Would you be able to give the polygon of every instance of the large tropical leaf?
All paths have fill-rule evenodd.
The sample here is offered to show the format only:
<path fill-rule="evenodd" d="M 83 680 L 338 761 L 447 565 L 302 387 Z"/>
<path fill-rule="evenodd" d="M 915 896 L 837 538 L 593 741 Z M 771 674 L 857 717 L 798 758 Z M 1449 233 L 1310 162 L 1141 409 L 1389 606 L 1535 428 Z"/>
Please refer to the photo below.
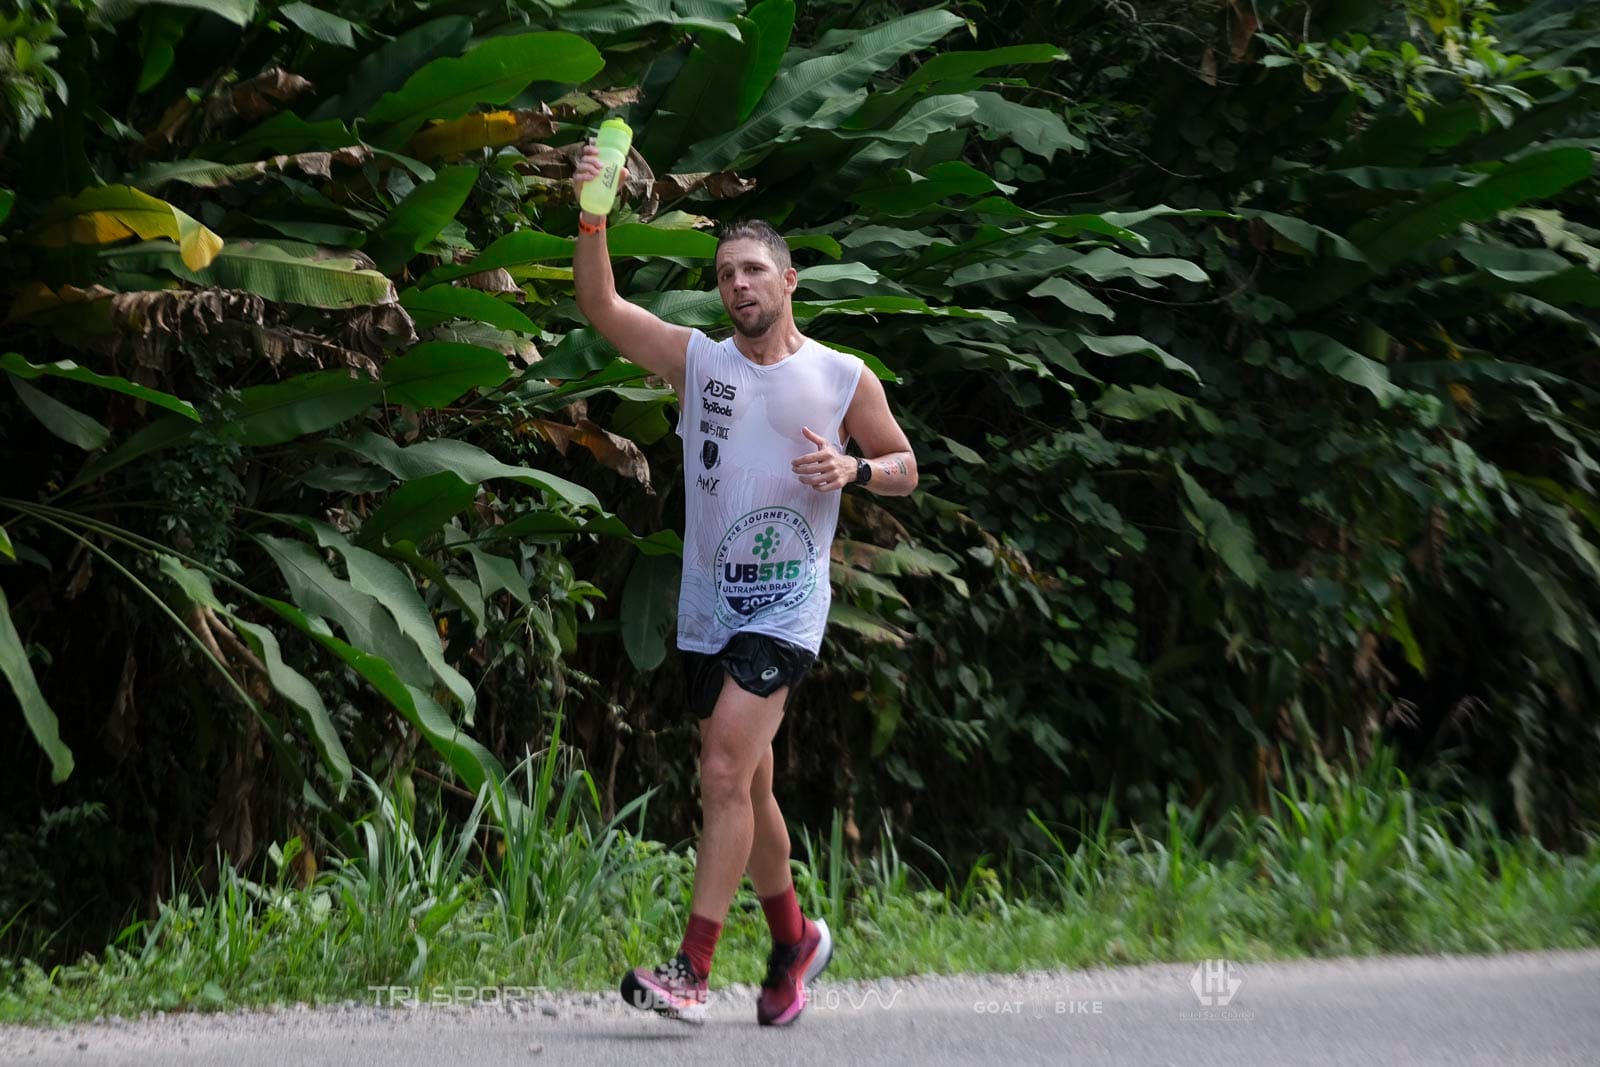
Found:
<path fill-rule="evenodd" d="M 403 540 L 418 542 L 437 532 L 444 523 L 469 506 L 478 493 L 477 482 L 464 480 L 451 471 L 443 471 L 408 482 L 395 491 L 362 525 L 360 540 L 367 544 L 376 544 L 385 536 L 396 541 Z"/>
<path fill-rule="evenodd" d="M 280 383 L 247 388 L 223 404 L 223 419 L 218 432 L 248 446 L 278 444 L 346 421 L 380 401 L 383 386 L 365 378 L 353 377 L 346 370 L 328 370 L 300 375 Z"/>
<path fill-rule="evenodd" d="M 747 18 L 753 32 L 753 39 L 749 41 L 751 50 L 738 92 L 736 121 L 744 121 L 761 100 L 778 72 L 793 31 L 796 9 L 795 0 L 763 0 L 750 9 Z"/>
<path fill-rule="evenodd" d="M 716 34 L 703 36 L 691 50 L 683 67 L 655 110 L 640 147 L 646 157 L 663 161 L 676 160 L 688 145 L 728 130 L 739 122 L 740 89 L 758 43 L 759 33 L 746 19 L 735 20 L 741 32 L 739 37 Z"/>
<path fill-rule="evenodd" d="M 472 22 L 467 16 L 451 15 L 417 25 L 368 53 L 355 68 L 341 92 L 323 101 L 309 116 L 313 121 L 336 119 L 351 121 L 364 115 L 381 96 L 402 86 L 413 73 L 433 59 L 457 55 L 472 37 Z"/>
<path fill-rule="evenodd" d="M 279 14 L 294 24 L 310 36 L 326 43 L 348 48 L 356 47 L 355 36 L 359 29 L 358 24 L 315 7 L 300 0 L 280 7 Z"/>
<path fill-rule="evenodd" d="M 1008 187 L 1000 185 L 987 175 L 963 162 L 949 161 L 931 166 L 925 176 L 902 170 L 850 194 L 850 199 L 866 210 L 889 215 L 909 215 L 919 212 L 952 196 L 1015 191 Z"/>
<path fill-rule="evenodd" d="M 498 268 L 512 268 L 543 261 L 571 259 L 574 240 L 530 229 L 512 231 L 494 241 L 477 256 L 466 262 L 439 267 L 429 272 L 424 281 L 431 285 Z M 612 256 L 665 256 L 713 259 L 717 242 L 713 235 L 695 230 L 678 229 L 634 223 L 624 223 L 608 230 L 607 243 Z"/>
<path fill-rule="evenodd" d="M 992 92 L 975 92 L 966 95 L 975 103 L 974 121 L 996 136 L 1004 136 L 1025 150 L 1050 161 L 1058 150 L 1076 151 L 1086 149 L 1086 143 L 1070 131 L 1061 116 L 1047 109 L 1018 104 Z"/>
<path fill-rule="evenodd" d="M 357 592 L 372 597 L 389 613 L 402 633 L 413 642 L 436 676 L 450 691 L 470 719 L 476 704 L 476 695 L 470 683 L 448 664 L 444 656 L 438 630 L 412 579 L 398 568 L 375 553 L 350 543 L 343 535 L 327 524 L 295 515 L 277 515 L 281 519 L 316 537 L 320 547 L 334 551 L 344 559 L 351 587 Z"/>
<path fill-rule="evenodd" d="M 175 206 L 128 185 L 108 185 L 85 190 L 75 196 L 59 200 L 47 210 L 30 235 L 39 244 L 58 247 L 69 244 L 104 245 L 135 237 L 147 240 L 164 236 L 176 243 L 183 265 L 193 272 L 205 269 L 223 247 L 223 239 Z"/>
<path fill-rule="evenodd" d="M 257 161 L 263 156 L 277 154 L 294 154 L 315 151 L 331 151 L 357 145 L 357 139 L 343 122 L 337 119 L 309 122 L 290 111 L 281 111 L 251 130 L 230 139 L 224 144 L 202 152 L 208 158 L 232 162 Z"/>
<path fill-rule="evenodd" d="M 259 534 L 254 538 L 267 552 L 277 566 L 294 600 L 303 610 L 336 623 L 351 644 L 369 654 L 382 658 L 406 684 L 428 686 L 432 675 L 413 642 L 402 633 L 392 617 L 375 598 L 358 591 L 348 582 L 337 577 L 314 549 L 300 541 Z"/>
<path fill-rule="evenodd" d="M 1418 202 L 1398 208 L 1353 229 L 1350 236 L 1371 262 L 1383 269 L 1411 255 L 1428 242 L 1456 230 L 1463 223 L 1485 219 L 1529 201 L 1551 196 L 1590 176 L 1595 166 L 1589 149 L 1566 147 L 1535 153 L 1506 164 L 1471 183 L 1451 183 Z"/>
<path fill-rule="evenodd" d="M 503 781 L 505 771 L 490 752 L 454 723 L 424 689 L 404 682 L 397 674 L 393 665 L 381 657 L 354 647 L 334 636 L 293 605 L 270 597 L 258 597 L 260 602 L 337 656 L 370 684 L 415 727 L 442 756 L 467 788 L 475 790 L 489 780 Z"/>
<path fill-rule="evenodd" d="M 1248 524 L 1199 485 L 1180 464 L 1175 469 L 1191 508 L 1191 521 L 1206 542 L 1233 574 L 1248 585 L 1253 586 L 1259 583 L 1266 566 L 1256 551 L 1254 539 Z"/>
<path fill-rule="evenodd" d="M 319 692 L 310 681 L 284 661 L 276 636 L 270 629 L 229 615 L 229 620 L 265 666 L 270 684 L 299 711 L 315 744 L 323 764 L 336 784 L 343 788 L 352 778 L 351 762 Z"/>
<path fill-rule="evenodd" d="M 436 341 L 417 345 L 403 355 L 389 361 L 383 366 L 383 385 L 388 402 L 408 405 L 415 408 L 435 408 L 448 406 L 471 389 L 498 386 L 508 378 L 510 372 L 505 357 L 497 352 L 473 345 Z"/>
<path fill-rule="evenodd" d="M 623 645 L 629 659 L 640 671 L 652 671 L 662 663 L 666 654 L 666 638 L 676 621 L 682 561 L 672 556 L 639 554 L 624 587 L 620 611 Z"/>
<path fill-rule="evenodd" d="M 23 642 L 13 622 L 4 589 L 0 587 L 0 672 L 4 674 L 21 708 L 30 732 L 51 761 L 53 783 L 60 784 L 72 773 L 75 758 L 60 737 L 58 719 L 40 690 Z"/>
<path fill-rule="evenodd" d="M 90 416 L 49 396 L 15 376 L 9 376 L 12 385 L 23 404 L 52 434 L 89 452 L 103 447 L 110 440 L 110 431 L 102 424 Z"/>
<path fill-rule="evenodd" d="M 679 26 L 738 38 L 739 31 L 732 21 L 744 8 L 744 0 L 615 0 L 611 2 L 560 12 L 558 23 L 562 28 L 593 35 L 618 35 L 657 25 Z M 566 8 L 565 2 L 551 6 Z"/>
<path fill-rule="evenodd" d="M 100 0 L 94 6 L 97 14 L 109 22 L 115 22 L 131 16 L 144 8 L 158 5 L 196 9 L 216 15 L 241 27 L 248 25 L 254 17 L 257 9 L 257 0 Z"/>
<path fill-rule="evenodd" d="M 405 447 L 376 434 L 364 432 L 343 443 L 344 447 L 383 467 L 399 478 L 406 480 L 420 479 L 446 471 L 474 484 L 504 477 L 547 491 L 576 506 L 600 509 L 599 501 L 590 490 L 547 472 L 525 467 L 513 467 L 498 460 L 482 449 L 469 443 L 452 439 L 436 439 Z"/>
<path fill-rule="evenodd" d="M 479 170 L 475 165 L 443 168 L 433 180 L 417 185 L 391 212 L 363 246 L 383 274 L 395 274 L 418 252 L 427 247 L 459 213 L 478 178 Z"/>
<path fill-rule="evenodd" d="M 167 409 L 194 421 L 199 421 L 199 415 L 192 404 L 162 391 L 139 385 L 117 376 L 101 375 L 80 366 L 69 360 L 62 360 L 40 365 L 32 364 L 16 353 L 0 354 L 0 368 L 20 378 L 31 379 L 48 376 L 77 381 L 134 397 Z"/>
<path fill-rule="evenodd" d="M 1384 406 L 1391 404 L 1403 392 L 1390 382 L 1387 367 L 1353 350 L 1330 337 L 1314 331 L 1289 331 L 1289 337 L 1296 351 L 1301 355 L 1327 371 L 1368 391 Z"/>
<path fill-rule="evenodd" d="M 132 271 L 167 270 L 178 276 L 203 286 L 247 290 L 272 301 L 326 308 L 342 308 L 386 302 L 394 297 L 393 285 L 385 275 L 374 270 L 358 268 L 356 261 L 297 242 L 231 241 L 205 270 L 192 270 L 183 263 L 175 246 L 162 242 L 147 242 L 101 254 L 116 269 Z"/>
<path fill-rule="evenodd" d="M 457 119 L 477 104 L 504 105 L 535 80 L 563 83 L 582 83 L 598 72 L 605 63 L 592 44 L 570 33 L 546 32 L 490 38 L 460 57 L 436 59 L 409 78 L 401 88 L 380 98 L 368 113 L 368 121 L 377 131 L 374 142 L 394 149 L 404 145 L 427 119 Z"/>
<path fill-rule="evenodd" d="M 831 102 L 860 90 L 871 77 L 907 53 L 934 43 L 963 22 L 949 11 L 927 10 L 892 20 L 859 34 L 841 53 L 806 60 L 780 72 L 741 126 L 693 146 L 677 166 L 688 171 L 727 169 L 737 164 L 742 166 L 771 152 L 781 132 L 808 121 Z M 849 117 L 841 112 L 834 126 Z"/>
<path fill-rule="evenodd" d="M 540 331 L 522 311 L 486 292 L 469 288 L 444 284 L 404 290 L 398 298 L 419 329 L 426 329 L 453 318 L 476 320 L 505 330 L 536 334 Z"/>

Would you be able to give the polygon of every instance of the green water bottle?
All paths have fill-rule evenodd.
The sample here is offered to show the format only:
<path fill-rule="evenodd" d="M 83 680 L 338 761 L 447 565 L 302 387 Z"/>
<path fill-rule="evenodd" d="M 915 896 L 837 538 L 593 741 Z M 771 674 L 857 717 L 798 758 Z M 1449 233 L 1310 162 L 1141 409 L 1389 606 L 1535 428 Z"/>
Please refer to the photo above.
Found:
<path fill-rule="evenodd" d="M 598 177 L 584 184 L 580 196 L 580 206 L 590 214 L 603 216 L 609 214 L 614 204 L 620 181 L 620 175 L 631 145 L 632 131 L 622 119 L 612 118 L 602 123 L 596 137 L 596 146 L 600 155 L 601 171 Z"/>

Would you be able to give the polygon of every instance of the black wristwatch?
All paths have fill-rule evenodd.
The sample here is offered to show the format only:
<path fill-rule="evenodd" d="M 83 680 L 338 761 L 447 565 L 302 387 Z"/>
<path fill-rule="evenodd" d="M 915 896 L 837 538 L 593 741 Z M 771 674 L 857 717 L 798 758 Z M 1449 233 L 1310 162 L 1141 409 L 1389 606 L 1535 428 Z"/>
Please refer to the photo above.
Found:
<path fill-rule="evenodd" d="M 858 458 L 856 476 L 854 480 L 854 484 L 865 484 L 869 482 L 871 478 L 872 470 L 870 464 L 864 459 Z"/>

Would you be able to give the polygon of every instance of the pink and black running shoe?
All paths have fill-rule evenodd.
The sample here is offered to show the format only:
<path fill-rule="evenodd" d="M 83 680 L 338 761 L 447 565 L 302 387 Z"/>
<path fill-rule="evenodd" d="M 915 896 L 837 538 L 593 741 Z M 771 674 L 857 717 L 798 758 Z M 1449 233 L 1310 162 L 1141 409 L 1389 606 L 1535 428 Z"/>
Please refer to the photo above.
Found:
<path fill-rule="evenodd" d="M 621 995 L 630 1006 L 653 1011 L 665 1017 L 696 1024 L 704 1024 L 709 997 L 707 980 L 696 973 L 687 955 L 681 951 L 675 958 L 653 969 L 635 968 L 621 982 Z"/>
<path fill-rule="evenodd" d="M 760 1025 L 783 1026 L 791 1024 L 807 1006 L 806 984 L 814 980 L 829 964 L 834 946 L 826 921 L 806 919 L 804 934 L 798 944 L 787 946 L 774 945 L 769 957 L 767 974 L 757 1001 L 757 1018 Z"/>

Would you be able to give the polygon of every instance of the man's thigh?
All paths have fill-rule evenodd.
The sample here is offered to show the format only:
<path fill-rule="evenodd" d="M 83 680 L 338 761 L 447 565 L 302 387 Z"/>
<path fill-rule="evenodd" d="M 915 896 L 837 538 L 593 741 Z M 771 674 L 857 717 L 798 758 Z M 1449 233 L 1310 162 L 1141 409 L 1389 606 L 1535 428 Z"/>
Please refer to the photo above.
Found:
<path fill-rule="evenodd" d="M 754 769 L 770 746 L 782 720 L 789 691 L 786 686 L 764 696 L 753 694 L 740 687 L 732 678 L 724 675 L 723 684 L 711 715 L 700 720 L 702 754 L 713 753 Z"/>

